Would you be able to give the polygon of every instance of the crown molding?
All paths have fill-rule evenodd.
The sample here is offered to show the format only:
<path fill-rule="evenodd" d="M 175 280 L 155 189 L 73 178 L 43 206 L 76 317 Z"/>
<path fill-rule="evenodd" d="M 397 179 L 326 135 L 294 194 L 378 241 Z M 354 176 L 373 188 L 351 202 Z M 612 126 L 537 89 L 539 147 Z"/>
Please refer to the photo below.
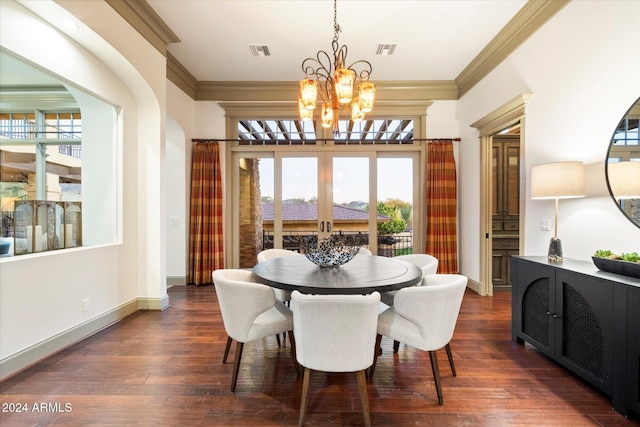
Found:
<path fill-rule="evenodd" d="M 278 117 L 298 117 L 298 105 L 297 100 L 288 99 L 281 101 L 232 101 L 220 102 L 220 107 L 224 108 L 226 117 L 251 117 L 255 119 L 272 119 Z M 427 109 L 434 103 L 429 100 L 399 101 L 380 101 L 376 100 L 373 113 L 366 114 L 368 118 L 373 118 L 379 116 L 386 118 L 400 117 L 405 118 L 409 116 L 425 116 Z"/>
<path fill-rule="evenodd" d="M 239 81 L 209 81 L 196 83 L 196 101 L 293 101 L 297 100 L 299 93 L 298 82 L 273 81 L 265 82 L 253 81 L 249 82 Z M 376 101 L 409 101 L 432 100 L 456 100 L 458 91 L 455 81 L 376 81 Z"/>
<path fill-rule="evenodd" d="M 193 99 L 196 99 L 196 95 L 197 79 L 174 57 L 171 53 L 167 51 L 167 60 L 166 71 L 167 79 L 173 83 L 186 94 Z"/>
<path fill-rule="evenodd" d="M 523 7 L 491 41 L 469 64 L 455 79 L 459 91 L 457 96 L 461 97 L 485 77 L 560 10 L 568 4 L 570 0 L 529 0 Z"/>
<path fill-rule="evenodd" d="M 399 100 L 403 101 L 420 100 L 458 100 L 458 88 L 456 82 L 452 80 L 427 80 L 423 81 L 376 81 L 376 100 Z"/>
<path fill-rule="evenodd" d="M 167 44 L 180 42 L 179 38 L 151 7 L 145 0 L 104 0 L 165 57 L 167 55 Z"/>

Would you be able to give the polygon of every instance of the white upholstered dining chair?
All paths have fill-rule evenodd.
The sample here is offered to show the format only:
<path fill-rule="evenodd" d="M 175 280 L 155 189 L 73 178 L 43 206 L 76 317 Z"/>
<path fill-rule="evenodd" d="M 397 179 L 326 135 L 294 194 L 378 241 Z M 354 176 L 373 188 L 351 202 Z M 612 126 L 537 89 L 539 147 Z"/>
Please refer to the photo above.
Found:
<path fill-rule="evenodd" d="M 262 251 L 257 254 L 257 259 L 258 263 L 273 259 L 286 256 L 304 256 L 297 252 L 289 250 L 273 248 L 274 249 L 266 249 Z M 290 301 L 291 296 L 291 292 L 286 290 L 278 289 L 274 289 L 277 299 L 285 303 Z"/>
<path fill-rule="evenodd" d="M 299 425 L 303 426 L 309 401 L 310 375 L 312 370 L 330 372 L 356 372 L 365 426 L 370 426 L 369 405 L 365 371 L 373 364 L 377 322 L 380 297 L 378 291 L 368 295 L 306 295 L 296 291 L 292 291 L 292 306 L 294 317 L 294 334 L 296 342 L 296 357 L 298 362 L 304 369 Z"/>
<path fill-rule="evenodd" d="M 253 282 L 251 270 L 231 269 L 220 269 L 213 271 L 212 276 L 223 321 L 228 337 L 222 363 L 226 363 L 232 339 L 236 341 L 235 357 L 231 385 L 231 391 L 235 391 L 243 349 L 245 343 L 262 339 L 268 336 L 288 332 L 290 337 L 291 353 L 297 371 L 297 364 L 295 360 L 295 341 L 292 334 L 293 326 L 293 314 L 289 308 L 275 298 L 274 290 L 266 285 Z"/>
<path fill-rule="evenodd" d="M 363 247 L 360 247 L 358 254 L 363 255 L 367 255 L 369 256 L 373 255 L 371 251 L 367 248 Z"/>
<path fill-rule="evenodd" d="M 423 279 L 426 275 L 437 273 L 438 265 L 438 259 L 432 255 L 426 254 L 408 254 L 394 257 L 392 259 L 405 261 L 413 264 L 421 268 L 423 273 Z M 387 305 L 391 306 L 393 305 L 394 297 L 398 291 L 389 291 L 381 293 L 381 301 Z M 424 283 L 422 281 L 415 286 L 420 286 Z"/>
<path fill-rule="evenodd" d="M 394 301 L 394 305 L 380 314 L 378 320 L 376 347 L 374 362 L 369 372 L 369 378 L 373 376 L 380 347 L 381 338 L 384 336 L 429 353 L 439 404 L 443 405 L 443 398 L 440 381 L 440 376 L 436 351 L 444 347 L 446 351 L 453 376 L 457 376 L 450 346 L 467 283 L 467 277 L 457 274 L 432 274 L 425 277 L 425 286 L 404 288 L 397 292 Z"/>

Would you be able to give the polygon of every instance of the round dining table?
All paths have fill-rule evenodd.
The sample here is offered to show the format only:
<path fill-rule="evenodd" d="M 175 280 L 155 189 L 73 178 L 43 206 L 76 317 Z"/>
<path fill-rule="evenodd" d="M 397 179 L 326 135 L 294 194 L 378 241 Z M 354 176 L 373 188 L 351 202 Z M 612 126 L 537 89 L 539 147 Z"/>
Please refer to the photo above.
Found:
<path fill-rule="evenodd" d="M 262 262 L 254 266 L 253 273 L 259 282 L 281 289 L 289 291 L 297 290 L 302 293 L 311 294 L 367 294 L 377 291 L 381 293 L 415 285 L 422 280 L 422 270 L 415 265 L 401 260 L 385 257 L 358 254 L 352 260 L 341 266 L 330 268 L 322 268 L 308 260 L 304 255 L 281 257 Z"/>

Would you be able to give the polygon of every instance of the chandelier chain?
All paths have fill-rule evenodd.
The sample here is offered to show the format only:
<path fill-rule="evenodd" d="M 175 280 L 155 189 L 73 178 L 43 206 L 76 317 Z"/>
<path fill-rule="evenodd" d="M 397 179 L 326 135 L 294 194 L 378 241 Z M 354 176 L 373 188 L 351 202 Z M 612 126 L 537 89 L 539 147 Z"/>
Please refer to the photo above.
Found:
<path fill-rule="evenodd" d="M 335 59 L 337 56 L 337 52 L 339 48 L 339 34 L 341 31 L 339 24 L 337 22 L 337 0 L 334 0 L 334 37 L 332 43 L 332 47 Z"/>

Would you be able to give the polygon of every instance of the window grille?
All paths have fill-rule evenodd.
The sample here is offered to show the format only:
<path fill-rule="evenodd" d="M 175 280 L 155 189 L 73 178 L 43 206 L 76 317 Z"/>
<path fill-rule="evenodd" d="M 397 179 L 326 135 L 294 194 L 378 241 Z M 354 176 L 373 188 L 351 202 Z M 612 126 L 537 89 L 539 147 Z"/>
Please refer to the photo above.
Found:
<path fill-rule="evenodd" d="M 68 113 L 51 112 L 43 114 L 44 125 L 40 128 L 36 119 L 36 113 L 32 112 L 6 112 L 0 114 L 0 138 L 14 140 L 41 139 L 74 139 L 79 140 L 82 135 L 82 124 L 80 112 L 66 112 Z"/>
<path fill-rule="evenodd" d="M 57 112 L 53 113 L 44 113 L 45 129 L 46 138 L 67 139 L 81 138 L 82 134 L 82 123 L 80 113 L 76 112 L 62 113 Z"/>
<path fill-rule="evenodd" d="M 0 137 L 3 139 L 14 139 L 18 140 L 25 139 L 33 139 L 37 138 L 37 130 L 36 126 L 35 113 L 28 113 L 20 112 L 18 113 L 0 113 Z"/>

